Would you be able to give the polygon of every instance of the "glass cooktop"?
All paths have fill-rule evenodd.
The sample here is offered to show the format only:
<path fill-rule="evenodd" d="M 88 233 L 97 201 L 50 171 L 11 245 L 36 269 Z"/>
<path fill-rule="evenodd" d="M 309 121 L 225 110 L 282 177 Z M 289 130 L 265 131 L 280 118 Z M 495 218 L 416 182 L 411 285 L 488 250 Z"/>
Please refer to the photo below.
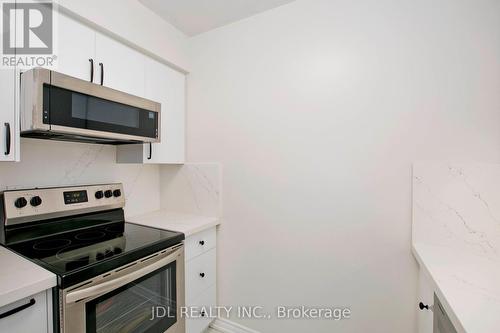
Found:
<path fill-rule="evenodd" d="M 184 239 L 184 234 L 177 232 L 163 230 L 124 222 L 122 210 L 108 212 L 82 216 L 75 218 L 54 221 L 44 224 L 43 228 L 39 225 L 23 230 L 23 235 L 11 235 L 11 239 L 31 239 L 6 246 L 58 275 L 58 283 L 61 288 L 65 288 L 154 253 L 179 243 Z"/>

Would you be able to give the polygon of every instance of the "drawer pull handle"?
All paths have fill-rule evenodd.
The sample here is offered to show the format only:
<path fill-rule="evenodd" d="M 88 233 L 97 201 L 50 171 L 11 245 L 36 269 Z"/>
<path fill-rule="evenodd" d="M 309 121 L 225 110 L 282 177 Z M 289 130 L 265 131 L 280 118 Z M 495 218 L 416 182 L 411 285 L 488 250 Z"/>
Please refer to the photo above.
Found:
<path fill-rule="evenodd" d="M 206 313 L 205 315 L 205 311 L 202 311 L 201 313 L 201 317 L 205 317 Z"/>
<path fill-rule="evenodd" d="M 200 242 L 199 240 L 199 244 L 202 246 L 205 245 L 205 241 L 201 240 Z"/>
<path fill-rule="evenodd" d="M 419 309 L 421 310 L 425 310 L 423 309 L 429 310 L 429 306 L 428 305 L 424 305 L 421 301 L 419 304 Z"/>
<path fill-rule="evenodd" d="M 205 277 L 205 273 L 200 273 L 200 277 L 203 278 Z"/>
<path fill-rule="evenodd" d="M 31 298 L 29 302 L 30 303 L 25 304 L 13 309 L 6 312 L 2 314 L 0 314 L 0 319 L 10 316 L 21 311 L 34 305 L 35 305 L 36 302 L 34 298 Z"/>

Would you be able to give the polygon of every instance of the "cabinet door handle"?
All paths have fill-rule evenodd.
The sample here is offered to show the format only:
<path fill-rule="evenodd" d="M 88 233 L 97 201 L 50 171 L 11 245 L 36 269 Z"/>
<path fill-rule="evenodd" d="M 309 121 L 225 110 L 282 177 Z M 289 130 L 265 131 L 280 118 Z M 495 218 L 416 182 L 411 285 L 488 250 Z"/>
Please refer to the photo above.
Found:
<path fill-rule="evenodd" d="M 102 62 L 100 64 L 99 62 L 100 70 L 101 70 L 100 85 L 103 85 L 104 79 L 104 66 Z"/>
<path fill-rule="evenodd" d="M 89 60 L 90 64 L 90 82 L 93 82 L 94 76 L 94 61 L 91 57 Z"/>
<path fill-rule="evenodd" d="M 11 132 L 10 123 L 6 122 L 4 125 L 6 129 L 6 144 L 5 155 L 9 155 L 11 150 Z"/>
<path fill-rule="evenodd" d="M 201 278 L 204 278 L 205 277 L 205 273 L 201 273 L 199 274 Z"/>
<path fill-rule="evenodd" d="M 13 309 L 6 312 L 2 314 L 0 314 L 0 319 L 10 316 L 21 311 L 34 305 L 35 305 L 36 302 L 34 298 L 31 298 L 29 302 L 30 303 L 25 304 Z"/>
<path fill-rule="evenodd" d="M 149 146 L 149 154 L 147 158 L 149 160 L 153 159 L 152 158 L 152 144 L 150 141 Z"/>
<path fill-rule="evenodd" d="M 199 244 L 202 246 L 205 245 L 205 241 L 201 240 L 200 242 L 199 240 Z"/>
<path fill-rule="evenodd" d="M 424 305 L 424 303 L 420 302 L 419 305 L 419 309 L 421 310 L 425 310 L 423 309 L 429 310 L 429 306 L 428 305 Z"/>

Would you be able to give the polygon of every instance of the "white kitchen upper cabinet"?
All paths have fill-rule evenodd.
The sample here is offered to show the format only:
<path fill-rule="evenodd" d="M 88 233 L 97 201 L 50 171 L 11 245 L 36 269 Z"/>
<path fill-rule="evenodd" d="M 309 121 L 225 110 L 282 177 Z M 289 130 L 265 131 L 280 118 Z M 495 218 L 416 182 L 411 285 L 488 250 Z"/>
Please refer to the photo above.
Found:
<path fill-rule="evenodd" d="M 18 102 L 16 104 L 17 86 L 15 85 L 17 74 L 15 69 L 0 69 L 0 153 L 0 161 L 15 161 L 19 159 L 19 145 L 20 143 Z"/>
<path fill-rule="evenodd" d="M 100 84 L 101 74 L 103 78 L 103 85 L 108 87 L 142 97 L 144 96 L 145 83 L 144 72 L 145 62 L 146 56 L 119 42 L 98 32 L 96 34 L 96 60 L 97 76 L 94 82 Z"/>
<path fill-rule="evenodd" d="M 93 82 L 98 84 L 97 71 L 98 64 L 95 61 L 95 46 L 96 32 L 87 26 L 70 18 L 63 14 L 58 14 L 58 49 L 56 50 L 58 58 L 57 61 L 57 71 L 89 82 L 91 78 L 91 58 L 94 62 L 94 73 Z"/>
<path fill-rule="evenodd" d="M 150 58 L 145 57 L 145 86 L 144 97 L 155 101 L 161 103 L 160 128 L 161 143 L 145 144 L 117 146 L 117 163 L 141 163 L 164 164 L 184 164 L 185 158 L 185 75 L 169 67 Z"/>

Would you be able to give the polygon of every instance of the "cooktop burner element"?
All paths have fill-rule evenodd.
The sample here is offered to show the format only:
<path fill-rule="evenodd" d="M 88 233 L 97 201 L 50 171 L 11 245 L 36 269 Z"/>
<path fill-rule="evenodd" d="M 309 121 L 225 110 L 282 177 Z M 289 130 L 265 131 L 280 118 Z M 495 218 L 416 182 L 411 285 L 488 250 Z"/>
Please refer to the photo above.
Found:
<path fill-rule="evenodd" d="M 98 198 L 93 192 L 101 189 L 118 188 L 123 193 L 120 183 L 111 185 L 70 188 L 59 188 L 13 191 L 3 192 L 2 197 L 5 206 L 21 197 L 29 198 L 36 196 L 41 198 L 41 215 L 36 215 L 34 210 L 24 211 L 25 207 L 19 208 L 13 213 L 6 211 L 1 224 L 1 232 L 2 243 L 8 247 L 58 275 L 59 287 L 65 288 L 182 242 L 185 236 L 181 233 L 152 228 L 125 222 L 123 209 L 124 201 L 123 197 Z M 68 193 L 78 193 L 78 196 L 87 200 L 80 203 L 72 202 L 66 205 Z M 55 210 L 48 210 L 51 206 Z M 107 203 L 101 200 L 109 200 Z M 6 226 L 7 221 L 11 222 Z"/>

